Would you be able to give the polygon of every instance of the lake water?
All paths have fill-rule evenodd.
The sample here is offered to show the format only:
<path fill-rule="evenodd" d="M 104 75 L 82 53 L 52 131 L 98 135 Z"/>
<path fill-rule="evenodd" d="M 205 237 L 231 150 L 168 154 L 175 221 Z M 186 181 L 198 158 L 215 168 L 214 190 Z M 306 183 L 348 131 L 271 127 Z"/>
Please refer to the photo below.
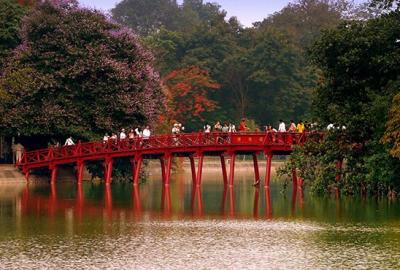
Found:
<path fill-rule="evenodd" d="M 0 269 L 310 269 L 400 269 L 400 202 L 383 199 L 341 198 L 322 198 L 299 192 L 293 193 L 291 189 L 282 194 L 282 184 L 273 182 L 269 192 L 262 187 L 258 189 L 251 186 L 253 180 L 251 175 L 237 176 L 234 189 L 225 189 L 219 177 L 205 179 L 200 190 L 193 190 L 189 176 L 181 174 L 175 175 L 169 189 L 162 189 L 161 179 L 154 177 L 135 189 L 129 184 L 113 184 L 110 189 L 99 183 L 84 183 L 81 187 L 69 182 L 61 182 L 53 186 L 44 184 L 28 186 L 15 193 L 8 192 L 0 194 Z"/>

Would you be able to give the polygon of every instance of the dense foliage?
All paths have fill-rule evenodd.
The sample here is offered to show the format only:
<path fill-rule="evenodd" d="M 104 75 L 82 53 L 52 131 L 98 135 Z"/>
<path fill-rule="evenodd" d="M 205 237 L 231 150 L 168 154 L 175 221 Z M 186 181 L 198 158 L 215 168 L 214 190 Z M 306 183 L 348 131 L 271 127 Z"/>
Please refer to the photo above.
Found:
<path fill-rule="evenodd" d="M 300 120 L 307 113 L 311 100 L 312 90 L 315 86 L 318 78 L 316 69 L 306 60 L 306 49 L 320 34 L 322 29 L 335 27 L 344 19 L 350 16 L 353 7 L 343 0 L 328 1 L 324 0 L 303 0 L 292 3 L 282 10 L 249 28 L 244 28 L 235 17 L 227 19 L 226 14 L 217 4 L 207 3 L 201 0 L 184 0 L 180 6 L 176 1 L 160 0 L 152 2 L 150 10 L 143 0 L 124 0 L 111 11 L 114 19 L 140 32 L 142 37 L 155 54 L 160 72 L 164 76 L 175 70 L 196 66 L 209 72 L 209 76 L 221 86 L 220 90 L 208 93 L 207 98 L 217 103 L 217 109 L 207 114 L 204 121 L 213 122 L 217 120 L 237 122 L 242 117 L 254 119 L 261 126 L 271 123 L 276 125 L 279 118 Z M 197 128 L 191 123 L 187 123 L 188 127 Z"/>
<path fill-rule="evenodd" d="M 31 10 L 24 20 L 20 33 L 21 43 L 10 58 L 1 81 L 1 87 L 9 97 L 0 105 L 0 114 L 5 116 L 0 119 L 1 130 L 8 134 L 20 133 L 25 136 L 48 137 L 64 137 L 70 134 L 77 139 L 89 139 L 98 138 L 106 132 L 116 131 L 123 127 L 131 127 L 155 122 L 163 107 L 164 95 L 161 90 L 159 75 L 152 67 L 153 56 L 142 47 L 138 38 L 129 30 L 108 21 L 106 17 L 100 13 L 78 8 L 77 3 L 73 1 L 45 1 Z"/>
<path fill-rule="evenodd" d="M 8 0 L 0 0 L 0 55 L 0 70 L 2 70 L 6 60 L 11 51 L 19 45 L 20 41 L 18 34 L 19 30 L 20 24 L 21 19 L 25 12 L 24 8 L 16 2 Z"/>
<path fill-rule="evenodd" d="M 168 119 L 167 123 L 171 124 L 167 129 L 169 132 L 174 121 L 177 121 L 181 123 L 191 123 L 195 126 L 202 122 L 204 119 L 204 113 L 212 111 L 216 108 L 216 104 L 214 101 L 207 99 L 207 91 L 218 90 L 220 86 L 209 78 L 208 72 L 195 67 L 189 67 L 187 68 L 173 71 L 165 76 L 164 83 L 166 87 L 168 100 L 168 111 L 162 122 Z M 198 126 L 199 130 L 202 126 Z"/>
<path fill-rule="evenodd" d="M 332 168 L 337 160 L 345 159 L 346 165 L 342 181 L 334 184 L 340 186 L 348 193 L 354 193 L 360 190 L 386 194 L 400 190 L 400 161 L 390 155 L 397 156 L 399 124 L 398 115 L 398 98 L 400 82 L 400 68 L 398 64 L 400 59 L 400 46 L 398 38 L 400 31 L 400 12 L 396 11 L 365 22 L 357 21 L 343 23 L 338 28 L 325 32 L 312 48 L 311 53 L 315 64 L 320 68 L 323 76 L 317 90 L 315 98 L 315 115 L 319 117 L 319 122 L 326 124 L 333 123 L 341 127 L 346 126 L 345 130 L 330 132 L 324 144 L 309 145 L 299 150 L 293 157 L 292 162 L 297 162 L 297 166 L 302 169 L 303 177 L 313 182 L 314 187 L 319 186 L 324 189 L 329 188 L 328 184 L 318 185 L 323 182 L 334 183 L 336 171 Z M 310 165 L 318 170 L 312 170 L 313 176 L 307 171 Z M 310 163 L 310 159 L 315 161 Z"/>
<path fill-rule="evenodd" d="M 400 158 L 400 94 L 397 94 L 394 98 L 392 103 L 392 107 L 390 112 L 389 114 L 389 118 L 387 124 L 387 128 L 384 137 L 382 141 L 392 146 L 391 153 L 394 157 Z"/>

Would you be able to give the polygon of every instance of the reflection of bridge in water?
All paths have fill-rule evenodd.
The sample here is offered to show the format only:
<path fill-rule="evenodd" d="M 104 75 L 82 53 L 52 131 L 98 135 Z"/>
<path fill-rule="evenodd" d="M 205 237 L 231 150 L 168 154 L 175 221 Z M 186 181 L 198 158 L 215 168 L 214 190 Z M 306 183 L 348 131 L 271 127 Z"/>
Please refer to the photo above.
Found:
<path fill-rule="evenodd" d="M 146 209 L 142 205 L 143 198 L 140 195 L 139 187 L 133 187 L 131 195 L 131 204 L 125 207 L 114 204 L 113 199 L 111 185 L 104 185 L 103 202 L 88 200 L 85 199 L 84 191 L 82 185 L 76 185 L 76 194 L 74 199 L 68 198 L 62 198 L 58 196 L 55 184 L 50 184 L 50 194 L 47 196 L 30 192 L 28 185 L 20 196 L 22 214 L 46 215 L 52 217 L 69 212 L 78 220 L 82 220 L 85 217 L 105 217 L 110 220 L 114 218 L 122 215 L 126 218 L 131 219 L 139 218 L 145 213 L 159 217 L 168 218 L 174 216 L 185 216 L 189 215 L 196 218 L 200 218 L 211 215 L 209 213 L 205 213 L 202 192 L 201 188 L 193 188 L 191 193 L 190 214 L 181 209 L 173 209 L 170 186 L 163 186 L 160 201 L 160 212 L 154 211 L 150 209 Z M 255 188 L 253 198 L 254 202 L 252 212 L 254 218 L 264 218 L 271 219 L 273 216 L 273 206 L 271 200 L 270 189 L 265 189 Z M 234 189 L 225 187 L 221 195 L 221 203 L 219 213 L 213 213 L 223 217 L 231 217 L 240 218 L 244 214 L 237 210 L 235 204 L 235 194 Z M 304 195 L 302 190 L 293 189 L 292 193 L 291 204 L 291 209 L 292 215 L 295 215 L 297 206 L 303 211 L 304 199 Z M 265 210 L 260 214 L 260 196 L 264 199 Z M 259 193 L 264 192 L 263 196 Z"/>
<path fill-rule="evenodd" d="M 101 142 L 78 143 L 77 145 L 31 151 L 25 152 L 18 166 L 23 170 L 28 181 L 31 170 L 42 168 L 47 168 L 51 170 L 51 183 L 56 182 L 58 166 L 66 164 L 75 164 L 77 169 L 77 182 L 82 183 L 85 162 L 96 161 L 103 161 L 104 169 L 104 178 L 107 185 L 112 182 L 113 160 L 117 158 L 130 158 L 132 166 L 133 184 L 138 186 L 141 167 L 144 159 L 159 159 L 164 186 L 169 186 L 170 182 L 173 157 L 189 157 L 193 186 L 201 187 L 204 157 L 209 156 L 220 157 L 224 185 L 232 187 L 234 183 L 235 163 L 237 155 L 249 155 L 253 156 L 255 182 L 259 183 L 260 179 L 258 160 L 258 155 L 262 153 L 266 159 L 265 187 L 270 187 L 272 155 L 287 155 L 291 153 L 295 145 L 303 144 L 308 139 L 313 136 L 319 140 L 320 135 L 316 133 L 260 133 L 194 133 L 188 134 L 152 136 L 148 138 L 139 138 L 128 140 Z M 229 176 L 226 167 L 226 157 L 230 157 L 229 170 Z"/>

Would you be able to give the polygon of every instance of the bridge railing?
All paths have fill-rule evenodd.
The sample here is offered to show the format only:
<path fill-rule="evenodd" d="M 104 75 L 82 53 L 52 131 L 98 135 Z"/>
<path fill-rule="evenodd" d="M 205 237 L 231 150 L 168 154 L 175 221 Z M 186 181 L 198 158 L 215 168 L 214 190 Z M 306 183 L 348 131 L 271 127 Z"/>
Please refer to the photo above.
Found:
<path fill-rule="evenodd" d="M 303 144 L 307 139 L 310 133 L 285 133 L 273 132 L 269 133 L 263 132 L 257 132 L 253 133 L 248 132 L 244 133 L 187 133 L 175 135 L 171 134 L 165 135 L 158 135 L 147 138 L 139 138 L 120 140 L 110 140 L 106 142 L 100 141 L 81 143 L 72 146 L 52 147 L 45 149 L 24 152 L 21 160 L 17 165 L 45 162 L 62 159 L 88 156 L 96 154 L 100 154 L 124 152 L 129 152 L 141 150 L 148 150 L 184 148 L 207 146 L 240 145 L 254 145 L 271 146 L 275 145 L 288 146 Z"/>

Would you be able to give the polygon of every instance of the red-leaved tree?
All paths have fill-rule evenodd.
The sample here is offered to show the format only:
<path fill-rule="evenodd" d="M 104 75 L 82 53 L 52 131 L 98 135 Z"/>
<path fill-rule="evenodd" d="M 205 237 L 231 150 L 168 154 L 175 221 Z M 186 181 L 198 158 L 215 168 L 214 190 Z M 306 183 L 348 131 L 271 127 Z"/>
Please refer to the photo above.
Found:
<path fill-rule="evenodd" d="M 175 120 L 190 126 L 196 126 L 205 119 L 205 113 L 213 111 L 217 107 L 217 103 L 208 97 L 209 92 L 220 89 L 220 85 L 211 79 L 207 71 L 201 69 L 198 67 L 193 66 L 182 69 L 175 70 L 166 75 L 163 80 L 166 89 L 168 101 L 168 111 L 167 115 L 163 117 L 163 121 L 168 120 L 173 121 Z"/>

